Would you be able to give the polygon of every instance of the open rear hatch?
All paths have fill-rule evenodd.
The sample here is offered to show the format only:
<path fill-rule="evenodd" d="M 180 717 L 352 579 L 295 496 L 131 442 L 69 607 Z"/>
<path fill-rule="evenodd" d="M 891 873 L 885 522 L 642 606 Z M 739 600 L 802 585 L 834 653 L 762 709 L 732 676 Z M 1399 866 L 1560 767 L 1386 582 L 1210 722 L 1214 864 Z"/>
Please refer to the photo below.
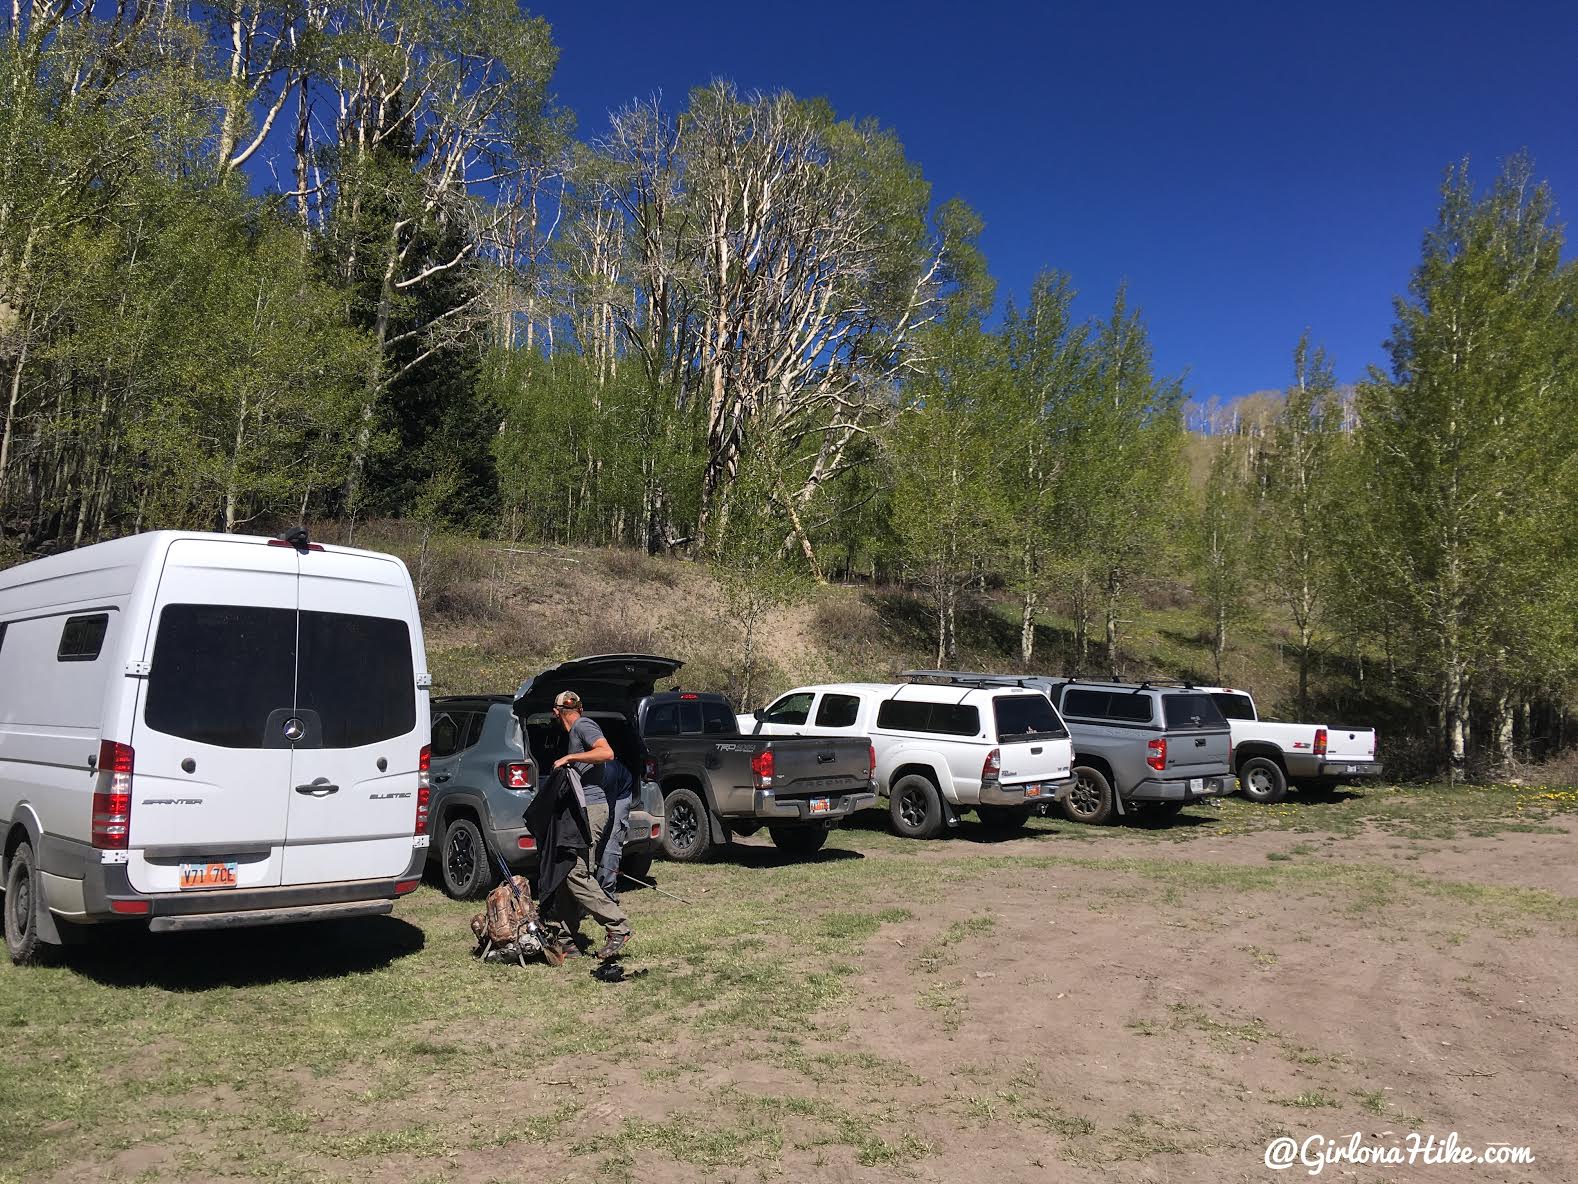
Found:
<path fill-rule="evenodd" d="M 640 774 L 643 755 L 635 730 L 634 713 L 639 702 L 654 691 L 656 682 L 673 676 L 683 665 L 683 661 L 654 655 L 613 654 L 572 659 L 525 679 L 516 693 L 513 708 L 543 773 L 566 750 L 562 728 L 549 717 L 554 700 L 561 691 L 570 690 L 581 696 L 585 712 L 602 727 L 617 755 L 634 773 Z"/>

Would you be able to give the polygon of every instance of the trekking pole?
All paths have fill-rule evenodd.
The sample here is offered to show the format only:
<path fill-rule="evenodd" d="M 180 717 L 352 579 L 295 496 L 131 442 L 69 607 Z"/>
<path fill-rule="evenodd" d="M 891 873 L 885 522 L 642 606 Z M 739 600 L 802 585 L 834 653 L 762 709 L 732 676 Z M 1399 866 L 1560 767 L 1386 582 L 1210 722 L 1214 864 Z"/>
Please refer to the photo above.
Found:
<path fill-rule="evenodd" d="M 688 905 L 693 903 L 673 893 L 664 890 L 658 887 L 653 883 L 639 879 L 627 873 L 621 871 L 617 874 L 623 879 L 644 888 L 648 888 L 672 899 Z"/>

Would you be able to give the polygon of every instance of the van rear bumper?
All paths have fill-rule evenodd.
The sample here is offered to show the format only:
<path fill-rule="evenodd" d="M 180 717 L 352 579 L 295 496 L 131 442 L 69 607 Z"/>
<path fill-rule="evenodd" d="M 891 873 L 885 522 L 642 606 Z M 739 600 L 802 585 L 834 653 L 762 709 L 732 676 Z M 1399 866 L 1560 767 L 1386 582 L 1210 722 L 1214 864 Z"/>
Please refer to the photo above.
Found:
<path fill-rule="evenodd" d="M 166 915 L 152 917 L 148 925 L 151 932 L 185 932 L 307 922 L 389 914 L 394 908 L 391 900 L 377 900 L 329 904 L 306 905 L 298 907 L 187 915 Z"/>
<path fill-rule="evenodd" d="M 272 924 L 331 915 L 370 915 L 366 912 L 331 913 L 323 911 L 341 906 L 388 906 L 376 910 L 387 912 L 393 901 L 420 881 L 427 854 L 427 847 L 413 848 L 406 872 L 398 877 L 319 884 L 271 887 L 242 890 L 217 889 L 183 893 L 140 893 L 130 885 L 127 865 L 94 862 L 79 857 L 70 869 L 81 877 L 83 913 L 54 910 L 74 922 L 147 920 L 154 931 Z M 115 902 L 147 903 L 147 912 L 115 911 Z M 199 925 L 189 923 L 192 918 L 208 918 L 210 923 Z M 282 914 L 305 911 L 309 914 L 294 918 Z M 174 919 L 186 919 L 181 925 L 161 924 Z"/>

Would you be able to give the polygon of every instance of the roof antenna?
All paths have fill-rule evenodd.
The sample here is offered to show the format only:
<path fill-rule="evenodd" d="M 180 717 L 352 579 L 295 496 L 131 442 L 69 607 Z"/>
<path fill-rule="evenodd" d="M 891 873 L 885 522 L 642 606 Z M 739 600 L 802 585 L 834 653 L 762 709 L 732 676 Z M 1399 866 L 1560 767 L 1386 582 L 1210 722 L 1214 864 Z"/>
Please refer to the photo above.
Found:
<path fill-rule="evenodd" d="M 278 536 L 280 540 L 289 544 L 302 554 L 306 554 L 309 550 L 310 545 L 308 531 L 304 526 L 295 526 L 287 529 Z"/>

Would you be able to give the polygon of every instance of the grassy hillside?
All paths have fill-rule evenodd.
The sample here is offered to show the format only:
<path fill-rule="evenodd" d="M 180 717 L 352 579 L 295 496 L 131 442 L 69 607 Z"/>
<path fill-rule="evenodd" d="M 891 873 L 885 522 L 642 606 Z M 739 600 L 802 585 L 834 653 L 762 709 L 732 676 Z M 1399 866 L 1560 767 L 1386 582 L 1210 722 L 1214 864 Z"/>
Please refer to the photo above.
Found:
<path fill-rule="evenodd" d="M 720 584 L 703 564 L 684 559 L 652 558 L 635 550 L 522 547 L 471 538 L 433 536 L 423 551 L 420 531 L 405 523 L 378 523 L 358 529 L 356 544 L 392 551 L 406 559 L 420 588 L 430 664 L 438 693 L 512 690 L 524 675 L 568 657 L 599 652 L 656 652 L 684 659 L 683 685 L 746 698 L 745 634 Z M 760 629 L 747 707 L 760 705 L 782 690 L 807 682 L 889 678 L 906 667 L 934 665 L 934 632 L 928 604 L 900 588 L 853 585 L 814 587 L 768 617 Z M 1207 621 L 1182 586 L 1158 590 L 1124 627 L 1123 673 L 1131 677 L 1214 678 Z M 1271 622 L 1245 626 L 1226 658 L 1224 681 L 1248 688 L 1269 705 L 1288 700 L 1297 676 L 1285 632 Z M 962 618 L 963 667 L 1018 671 L 1018 607 L 983 596 Z M 1073 667 L 1072 621 L 1051 611 L 1040 618 L 1034 672 L 1062 673 Z M 1349 685 L 1347 672 L 1335 666 L 1321 677 L 1333 690 Z"/>

